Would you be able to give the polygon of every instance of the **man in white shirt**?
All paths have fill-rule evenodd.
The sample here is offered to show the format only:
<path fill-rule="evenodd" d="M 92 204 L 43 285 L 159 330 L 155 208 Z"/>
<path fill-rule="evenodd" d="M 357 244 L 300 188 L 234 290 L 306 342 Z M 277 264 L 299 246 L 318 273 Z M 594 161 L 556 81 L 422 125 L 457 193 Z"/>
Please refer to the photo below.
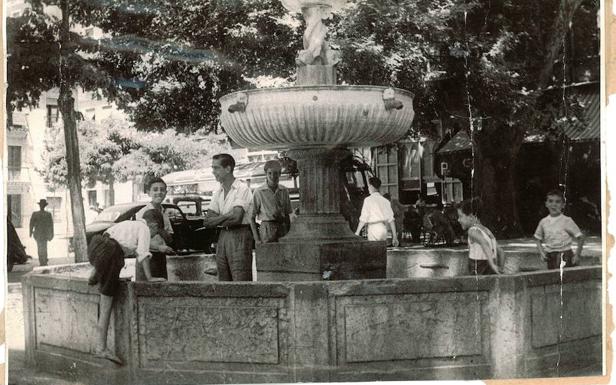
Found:
<path fill-rule="evenodd" d="M 386 225 L 390 226 L 392 233 L 392 244 L 395 248 L 399 245 L 393 211 L 390 202 L 380 194 L 379 190 L 381 183 L 380 178 L 372 177 L 368 181 L 370 195 L 364 200 L 357 230 L 355 235 L 359 235 L 364 226 L 367 225 L 368 241 L 380 241 L 387 240 L 387 229 Z"/>
<path fill-rule="evenodd" d="M 217 227 L 221 229 L 216 250 L 216 256 L 218 276 L 220 281 L 252 281 L 252 247 L 253 239 L 250 227 L 250 217 L 252 194 L 248 186 L 234 177 L 235 160 L 230 154 L 218 154 L 213 156 L 212 167 L 213 174 L 221 185 L 219 189 L 214 192 L 204 223 L 205 227 L 212 228 Z"/>
<path fill-rule="evenodd" d="M 142 267 L 147 281 L 162 281 L 166 279 L 153 277 L 150 270 L 150 240 L 158 234 L 160 229 L 157 224 L 162 219 L 156 210 L 149 210 L 144 215 L 144 220 L 124 221 L 111 226 L 104 234 L 94 236 L 88 246 L 88 257 L 90 262 L 95 268 L 88 282 L 89 286 L 99 284 L 100 300 L 99 318 L 97 325 L 97 339 L 94 354 L 99 357 L 121 364 L 121 360 L 107 348 L 107 335 L 112 307 L 113 299 L 119 287 L 119 274 L 124 265 L 124 258 L 135 254 L 137 261 L 136 267 Z M 172 251 L 162 241 L 159 245 L 159 251 L 164 252 Z"/>

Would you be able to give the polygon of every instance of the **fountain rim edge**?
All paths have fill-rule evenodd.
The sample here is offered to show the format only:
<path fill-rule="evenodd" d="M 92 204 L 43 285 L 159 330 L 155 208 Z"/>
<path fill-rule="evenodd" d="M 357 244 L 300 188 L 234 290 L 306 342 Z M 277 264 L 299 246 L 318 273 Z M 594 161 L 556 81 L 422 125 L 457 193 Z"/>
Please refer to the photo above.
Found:
<path fill-rule="evenodd" d="M 308 85 L 306 86 L 298 86 L 263 88 L 259 88 L 235 91 L 224 95 L 218 99 L 221 104 L 228 99 L 234 98 L 233 96 L 243 93 L 248 95 L 252 94 L 273 93 L 308 91 L 360 91 L 364 90 L 381 91 L 392 88 L 396 94 L 401 94 L 414 100 L 415 96 L 413 92 L 403 89 L 394 87 L 370 85 Z"/>

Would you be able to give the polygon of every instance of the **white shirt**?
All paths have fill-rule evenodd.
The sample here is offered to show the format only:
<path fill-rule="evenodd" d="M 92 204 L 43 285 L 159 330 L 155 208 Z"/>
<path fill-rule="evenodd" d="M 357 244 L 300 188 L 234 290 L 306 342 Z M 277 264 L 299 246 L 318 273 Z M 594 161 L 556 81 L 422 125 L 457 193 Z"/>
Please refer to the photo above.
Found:
<path fill-rule="evenodd" d="M 547 252 L 557 252 L 566 251 L 571 249 L 572 238 L 576 238 L 582 235 L 582 233 L 579 228 L 571 218 L 562 214 L 554 217 L 549 215 L 540 221 L 534 235 L 535 238 L 543 242 Z"/>
<path fill-rule="evenodd" d="M 469 259 L 476 260 L 487 260 L 492 259 L 496 264 L 497 250 L 497 243 L 494 236 L 491 231 L 483 226 L 473 225 L 468 231 L 474 230 L 478 231 L 489 244 L 490 250 L 491 255 L 486 255 L 480 243 L 473 242 L 470 238 L 468 238 L 469 252 Z"/>
<path fill-rule="evenodd" d="M 242 207 L 244 210 L 244 214 L 242 220 L 242 224 L 250 225 L 250 213 L 253 197 L 250 188 L 244 183 L 238 179 L 235 179 L 226 197 L 224 194 L 224 189 L 221 183 L 219 190 L 214 191 L 210 204 L 209 209 L 221 215 L 230 213 L 234 207 Z"/>
<path fill-rule="evenodd" d="M 394 220 L 394 215 L 389 201 L 378 192 L 373 192 L 371 195 L 365 198 L 363 204 L 361 214 L 359 220 L 367 224 L 371 224 L 381 222 L 389 222 Z"/>
<path fill-rule="evenodd" d="M 109 228 L 106 232 L 109 236 L 117 241 L 122 248 L 126 256 L 136 255 L 138 261 L 141 262 L 148 257 L 151 256 L 150 250 L 150 233 L 149 228 L 144 220 L 138 220 L 132 221 L 128 220 L 116 224 Z"/>
<path fill-rule="evenodd" d="M 170 220 L 168 216 L 161 207 L 160 213 L 161 212 L 163 217 L 164 229 L 164 230 L 168 232 L 166 233 L 173 234 L 173 229 Z M 136 213 L 136 219 L 142 219 L 145 212 L 152 209 L 157 210 L 151 202 L 144 207 Z"/>

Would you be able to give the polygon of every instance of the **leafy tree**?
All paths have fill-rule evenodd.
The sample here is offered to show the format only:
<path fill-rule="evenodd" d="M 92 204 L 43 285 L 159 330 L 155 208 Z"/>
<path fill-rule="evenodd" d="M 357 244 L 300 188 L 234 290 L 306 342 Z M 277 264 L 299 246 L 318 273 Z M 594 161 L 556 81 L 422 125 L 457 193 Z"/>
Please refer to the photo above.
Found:
<path fill-rule="evenodd" d="M 211 134 L 204 135 L 202 132 L 188 136 L 171 130 L 167 130 L 159 133 L 155 132 L 138 135 L 137 146 L 113 164 L 113 171 L 118 179 L 125 180 L 129 178 L 155 176 L 160 177 L 172 172 L 204 167 L 215 153 L 224 152 L 230 148 L 226 136 L 222 134 L 215 135 Z"/>
<path fill-rule="evenodd" d="M 546 0 L 541 2 L 436 0 L 400 0 L 393 2 L 374 0 L 351 0 L 342 13 L 329 21 L 332 45 L 342 51 L 342 61 L 339 65 L 340 81 L 350 84 L 395 85 L 415 92 L 416 118 L 411 131 L 434 135 L 432 120 L 455 121 L 472 134 L 474 154 L 474 194 L 481 196 L 486 204 L 483 218 L 487 225 L 503 235 L 516 235 L 519 229 L 513 172 L 522 142 L 529 127 L 535 127 L 543 109 L 553 102 L 544 102 L 546 89 L 569 82 L 562 68 L 571 66 L 568 32 L 587 37 L 585 41 L 577 40 L 576 51 L 592 50 L 593 45 L 586 42 L 596 40 L 596 0 Z M 142 2 L 120 0 L 112 2 L 76 2 L 72 14 L 77 23 L 98 25 L 108 36 L 95 44 L 85 39 L 78 40 L 87 54 L 78 55 L 69 63 L 91 75 L 93 67 L 105 76 L 92 76 L 104 95 L 111 96 L 127 111 L 138 129 L 160 131 L 171 129 L 186 133 L 218 128 L 219 96 L 232 91 L 255 86 L 260 77 L 267 76 L 293 81 L 296 52 L 300 49 L 303 20 L 297 15 L 289 15 L 277 0 L 222 0 L 165 2 L 161 0 Z M 147 154 L 135 152 L 132 156 L 145 162 Z M 553 124 L 560 119 L 546 119 Z"/>
<path fill-rule="evenodd" d="M 79 14 L 79 2 L 64 0 L 47 4 L 59 6 L 59 16 L 37 0 L 32 2 L 32 9 L 25 12 L 23 16 L 16 18 L 9 18 L 7 22 L 7 71 L 10 80 L 6 100 L 9 118 L 16 108 L 34 107 L 38 105 L 41 94 L 53 88 L 59 88 L 58 108 L 62 115 L 66 153 L 65 159 L 74 228 L 75 254 L 76 261 L 87 261 L 87 247 L 85 235 L 85 219 L 82 200 L 79 161 L 79 150 L 76 127 L 78 115 L 74 107 L 73 89 L 78 87 L 88 90 L 105 89 L 108 94 L 114 94 L 115 85 L 97 64 L 95 54 L 99 48 L 94 44 L 80 44 L 85 38 L 70 29 L 71 15 Z"/>
<path fill-rule="evenodd" d="M 118 102 L 140 130 L 159 130 L 174 129 L 186 133 L 216 130 L 218 126 L 219 105 L 218 98 L 231 91 L 253 87 L 260 76 L 293 78 L 295 54 L 301 43 L 300 21 L 287 13 L 278 0 L 257 0 L 213 1 L 184 0 L 177 2 L 154 0 L 137 7 L 133 1 L 121 0 L 105 4 L 97 23 L 110 37 L 99 44 L 113 48 L 100 57 L 112 67 L 121 68 L 125 78 L 125 92 Z"/>
<path fill-rule="evenodd" d="M 570 66 L 564 46 L 569 28 L 587 31 L 597 39 L 597 29 L 594 20 L 598 6 L 598 2 L 577 0 L 531 2 L 480 2 L 469 13 L 463 26 L 462 57 L 452 57 L 448 64 L 448 71 L 466 88 L 469 124 L 473 142 L 475 194 L 481 197 L 486 207 L 482 214 L 484 221 L 499 234 L 506 236 L 518 236 L 521 232 L 517 208 L 515 168 L 522 143 L 529 129 L 537 127 L 536 121 L 546 114 L 552 114 L 543 104 L 546 99 L 557 103 L 566 114 L 569 102 L 560 92 L 555 100 L 548 88 L 561 86 L 572 81 L 556 71 L 565 63 Z M 543 129 L 553 128 L 564 115 L 560 115 Z M 559 55 L 561 63 L 555 67 Z"/>
<path fill-rule="evenodd" d="M 522 142 L 528 129 L 543 121 L 542 129 L 552 130 L 558 126 L 569 103 L 562 93 L 557 100 L 549 88 L 569 82 L 558 68 L 573 64 L 566 56 L 567 32 L 572 31 L 589 38 L 585 41 L 578 41 L 579 51 L 587 51 L 587 56 L 593 56 L 584 46 L 597 37 L 595 18 L 599 2 L 578 0 L 551 0 L 539 2 L 523 2 L 479 0 L 468 2 L 453 0 L 425 1 L 417 0 L 403 0 L 391 3 L 374 0 L 355 0 L 337 20 L 334 37 L 343 51 L 343 60 L 340 66 L 343 79 L 351 84 L 393 85 L 414 91 L 416 115 L 414 131 L 430 135 L 432 130 L 431 120 L 437 118 L 445 122 L 455 120 L 472 134 L 474 166 L 473 194 L 481 197 L 485 203 L 481 219 L 500 235 L 510 236 L 519 235 L 520 229 L 517 215 L 516 184 L 514 170 Z"/>
<path fill-rule="evenodd" d="M 113 191 L 113 183 L 117 178 L 113 166 L 120 158 L 128 154 L 139 146 L 137 141 L 138 133 L 128 122 L 118 119 L 106 119 L 100 122 L 90 120 L 81 122 L 78 128 L 78 138 L 80 145 L 80 178 L 83 182 L 83 186 L 91 186 L 100 181 L 110 186 L 110 190 Z M 45 182 L 50 184 L 52 188 L 66 187 L 68 183 L 68 174 L 65 156 L 66 152 L 64 134 L 60 127 L 56 125 L 46 130 L 42 155 L 44 165 L 42 169 L 37 170 L 44 178 Z"/>
<path fill-rule="evenodd" d="M 94 121 L 83 121 L 79 127 L 81 178 L 85 185 L 92 185 L 98 181 L 108 184 L 111 192 L 115 181 L 123 182 L 129 179 L 151 176 L 163 176 L 171 172 L 203 167 L 214 153 L 223 152 L 229 148 L 226 136 L 222 134 L 217 135 L 200 132 L 189 136 L 169 130 L 159 133 L 148 133 L 138 132 L 132 124 L 120 119 L 106 119 L 100 122 Z M 44 168 L 38 171 L 52 187 L 62 187 L 67 185 L 67 171 L 63 133 L 57 126 L 47 131 L 43 155 Z"/>

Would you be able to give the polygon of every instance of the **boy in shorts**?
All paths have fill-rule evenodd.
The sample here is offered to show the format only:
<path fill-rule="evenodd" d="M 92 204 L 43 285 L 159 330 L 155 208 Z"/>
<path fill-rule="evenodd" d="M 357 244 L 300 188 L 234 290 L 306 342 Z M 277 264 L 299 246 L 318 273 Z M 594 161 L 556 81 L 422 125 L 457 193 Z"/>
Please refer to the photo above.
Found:
<path fill-rule="evenodd" d="M 89 286 L 99 284 L 100 300 L 99 318 L 97 325 L 97 338 L 94 353 L 97 357 L 107 359 L 118 364 L 122 364 L 121 360 L 107 348 L 107 335 L 111 314 L 113 299 L 117 292 L 119 285 L 119 274 L 124 265 L 124 257 L 135 255 L 137 260 L 136 269 L 142 268 L 147 281 L 164 281 L 165 279 L 152 277 L 150 266 L 151 255 L 150 250 L 152 237 L 158 239 L 159 225 L 162 221 L 161 213 L 156 210 L 148 210 L 143 216 L 144 220 L 126 221 L 115 224 L 101 235 L 94 235 L 88 246 L 88 257 L 90 262 L 95 268 L 88 282 Z M 168 247 L 161 239 L 158 243 L 162 252 L 166 252 Z"/>
<path fill-rule="evenodd" d="M 539 223 L 534 235 L 539 253 L 542 260 L 547 263 L 547 269 L 559 269 L 562 260 L 565 264 L 564 267 L 572 267 L 578 264 L 584 244 L 584 236 L 574 221 L 569 217 L 562 214 L 565 203 L 563 193 L 558 190 L 552 190 L 546 194 L 546 208 L 548 209 L 549 215 L 542 219 Z M 573 253 L 571 246 L 573 238 L 577 243 L 576 254 Z"/>

